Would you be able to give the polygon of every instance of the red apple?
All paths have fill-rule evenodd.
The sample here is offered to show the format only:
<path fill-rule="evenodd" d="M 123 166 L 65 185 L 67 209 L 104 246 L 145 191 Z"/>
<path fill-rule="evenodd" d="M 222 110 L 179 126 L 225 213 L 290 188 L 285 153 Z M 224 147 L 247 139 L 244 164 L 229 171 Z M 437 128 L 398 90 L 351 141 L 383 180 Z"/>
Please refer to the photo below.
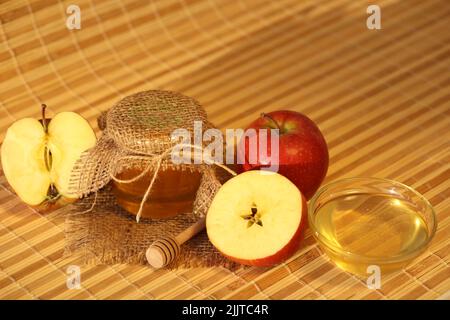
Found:
<path fill-rule="evenodd" d="M 231 260 L 245 265 L 262 266 L 272 266 L 285 260 L 296 252 L 300 244 L 307 221 L 307 205 L 305 199 L 297 187 L 285 177 L 276 173 L 258 170 L 254 170 L 239 174 L 226 182 L 219 190 L 213 200 L 206 216 L 206 228 L 209 239 L 219 252 Z"/>
<path fill-rule="evenodd" d="M 258 149 L 256 161 L 250 161 L 249 156 L 249 139 L 243 138 L 240 142 L 238 148 L 238 152 L 243 162 L 241 170 L 246 171 L 266 167 L 270 164 L 274 164 L 278 165 L 278 172 L 286 177 L 294 183 L 300 190 L 307 200 L 311 198 L 317 190 L 325 177 L 328 169 L 329 157 L 327 145 L 323 136 L 316 124 L 306 116 L 298 112 L 283 110 L 265 114 L 263 113 L 260 118 L 251 123 L 247 129 L 256 129 L 256 132 L 259 145 L 259 133 L 258 129 L 279 129 L 279 152 L 278 163 L 276 157 L 267 163 Z M 271 156 L 270 147 L 270 140 L 267 138 L 267 148 L 269 157 Z"/>

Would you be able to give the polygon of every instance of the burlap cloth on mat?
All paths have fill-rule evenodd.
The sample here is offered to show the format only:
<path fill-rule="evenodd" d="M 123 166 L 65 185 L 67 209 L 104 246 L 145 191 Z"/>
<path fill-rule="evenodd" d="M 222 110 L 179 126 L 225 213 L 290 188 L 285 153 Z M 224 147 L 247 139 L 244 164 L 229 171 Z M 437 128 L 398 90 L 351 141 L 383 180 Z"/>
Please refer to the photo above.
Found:
<path fill-rule="evenodd" d="M 205 164 L 197 165 L 191 164 L 173 165 L 168 152 L 174 145 L 169 133 L 178 128 L 188 129 L 193 135 L 194 121 L 201 121 L 204 130 L 214 127 L 207 121 L 205 110 L 194 99 L 170 91 L 147 91 L 128 96 L 120 101 L 99 118 L 99 126 L 103 131 L 96 147 L 84 153 L 73 170 L 71 189 L 74 194 L 83 199 L 68 207 L 65 226 L 66 240 L 66 255 L 76 254 L 81 255 L 85 263 L 106 264 L 146 264 L 145 253 L 152 242 L 160 237 L 170 235 L 174 236 L 205 215 L 212 199 L 224 180 L 230 176 L 220 168 Z M 168 169 L 201 171 L 202 177 L 194 203 L 193 212 L 180 214 L 171 219 L 137 219 L 117 205 L 111 189 L 111 179 L 130 166 L 140 168 L 144 172 L 151 172 L 158 180 L 158 171 Z M 238 266 L 220 255 L 210 243 L 204 231 L 183 245 L 179 256 L 167 268 L 219 266 L 234 268 Z M 151 184 L 149 190 L 148 201 L 151 201 Z"/>

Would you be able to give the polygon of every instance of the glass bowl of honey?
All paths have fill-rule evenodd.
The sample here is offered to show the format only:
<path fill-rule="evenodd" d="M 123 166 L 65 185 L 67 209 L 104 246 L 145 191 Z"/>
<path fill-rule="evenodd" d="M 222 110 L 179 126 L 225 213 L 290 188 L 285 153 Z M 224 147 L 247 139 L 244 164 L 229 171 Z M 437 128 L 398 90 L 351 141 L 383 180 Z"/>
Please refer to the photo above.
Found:
<path fill-rule="evenodd" d="M 396 181 L 376 178 L 348 178 L 329 183 L 321 188 L 309 202 L 308 218 L 310 227 L 321 248 L 336 265 L 344 270 L 360 276 L 367 276 L 374 266 L 378 267 L 382 275 L 402 269 L 426 250 L 435 233 L 437 225 L 435 211 L 427 199 L 412 188 Z"/>

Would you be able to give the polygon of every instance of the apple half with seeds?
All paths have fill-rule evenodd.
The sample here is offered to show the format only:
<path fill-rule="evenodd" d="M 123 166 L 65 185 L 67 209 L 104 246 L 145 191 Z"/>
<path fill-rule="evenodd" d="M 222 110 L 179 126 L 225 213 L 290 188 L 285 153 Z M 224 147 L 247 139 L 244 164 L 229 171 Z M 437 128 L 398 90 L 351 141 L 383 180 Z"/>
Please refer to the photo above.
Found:
<path fill-rule="evenodd" d="M 60 112 L 52 120 L 44 118 L 46 105 L 42 105 L 42 119 L 26 118 L 14 122 L 8 129 L 1 148 L 1 162 L 6 179 L 10 185 L 23 202 L 44 212 L 49 207 L 54 208 L 72 202 L 77 198 L 69 193 L 69 182 L 73 166 L 80 156 L 82 152 L 94 146 L 96 142 L 96 137 L 94 131 L 86 120 L 78 114 L 73 112 Z"/>
<path fill-rule="evenodd" d="M 304 197 L 296 186 L 288 179 L 277 173 L 259 170 L 252 170 L 238 175 L 227 181 L 219 190 L 213 200 L 206 217 L 206 228 L 209 240 L 219 252 L 231 260 L 245 265 L 262 266 L 273 266 L 285 260 L 294 254 L 298 249 L 306 226 L 307 214 L 307 205 Z"/>

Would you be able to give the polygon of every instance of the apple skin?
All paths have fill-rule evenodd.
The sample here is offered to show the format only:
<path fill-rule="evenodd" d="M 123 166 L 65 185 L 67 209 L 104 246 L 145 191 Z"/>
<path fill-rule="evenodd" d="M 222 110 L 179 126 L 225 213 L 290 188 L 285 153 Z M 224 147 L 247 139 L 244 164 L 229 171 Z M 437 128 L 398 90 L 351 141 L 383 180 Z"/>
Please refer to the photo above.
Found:
<path fill-rule="evenodd" d="M 277 125 L 280 127 L 278 172 L 286 177 L 298 187 L 307 200 L 311 198 L 320 186 L 326 175 L 328 169 L 329 159 L 329 155 L 326 142 L 322 134 L 316 124 L 306 116 L 297 112 L 285 110 L 280 110 L 263 115 L 250 124 L 247 129 L 276 129 Z M 248 155 L 249 153 L 249 144 L 248 139 L 242 139 L 238 146 L 238 153 L 244 162 L 241 166 L 242 171 L 252 170 L 267 166 L 267 163 L 262 164 L 259 158 L 259 151 L 257 161 L 253 164 L 249 163 Z M 270 156 L 270 142 L 267 146 L 268 153 Z"/>
<path fill-rule="evenodd" d="M 270 256 L 263 258 L 250 260 L 240 259 L 227 255 L 220 251 L 219 252 L 228 259 L 237 263 L 245 265 L 260 267 L 270 267 L 278 264 L 286 260 L 293 255 L 294 255 L 299 248 L 302 240 L 304 236 L 304 231 L 307 225 L 308 209 L 306 199 L 302 194 L 302 215 L 300 223 L 296 231 L 291 239 L 281 250 L 274 254 Z"/>

